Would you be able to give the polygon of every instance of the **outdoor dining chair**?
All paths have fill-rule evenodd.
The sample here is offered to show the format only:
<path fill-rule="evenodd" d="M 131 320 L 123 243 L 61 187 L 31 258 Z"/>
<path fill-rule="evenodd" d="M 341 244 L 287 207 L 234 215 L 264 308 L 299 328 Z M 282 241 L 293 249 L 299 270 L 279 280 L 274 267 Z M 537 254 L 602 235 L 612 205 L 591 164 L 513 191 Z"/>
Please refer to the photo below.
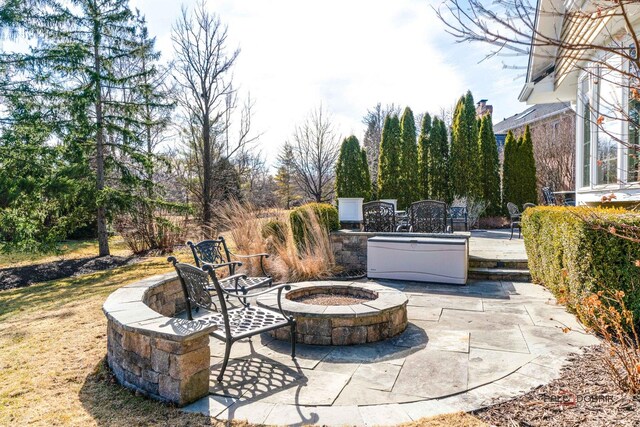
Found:
<path fill-rule="evenodd" d="M 225 343 L 225 351 L 223 363 L 216 380 L 221 381 L 228 364 L 232 345 L 238 340 L 276 329 L 286 327 L 290 327 L 291 349 L 291 357 L 295 360 L 296 328 L 296 320 L 284 312 L 281 305 L 282 290 L 291 290 L 291 285 L 283 284 L 261 291 L 250 293 L 245 290 L 241 293 L 233 292 L 224 289 L 216 274 L 216 269 L 221 268 L 210 264 L 205 264 L 202 269 L 195 266 L 178 262 L 174 256 L 168 258 L 176 270 L 186 297 L 186 308 L 188 320 L 194 320 L 192 312 L 202 309 L 195 321 L 207 324 L 214 324 L 219 327 L 210 334 L 215 338 Z M 251 305 L 249 299 L 277 290 L 277 299 L 279 312 L 264 308 Z M 247 277 L 239 273 L 226 279 L 239 281 Z M 232 305 L 227 300 L 235 301 L 237 297 L 237 306 Z"/>
<path fill-rule="evenodd" d="M 424 200 L 412 203 L 407 213 L 410 232 L 427 233 L 444 233 L 452 230 L 447 226 L 447 206 L 445 202 L 430 200 Z"/>
<path fill-rule="evenodd" d="M 362 208 L 363 210 L 363 231 L 368 232 L 391 232 L 395 231 L 396 223 L 395 209 L 393 204 L 381 201 L 371 201 L 373 202 L 364 203 Z"/>
<path fill-rule="evenodd" d="M 513 236 L 514 228 L 517 227 L 518 229 L 518 239 L 521 235 L 521 219 L 522 215 L 517 206 L 511 202 L 507 202 L 507 208 L 510 216 L 511 226 L 511 235 L 509 240 L 512 240 Z"/>
<path fill-rule="evenodd" d="M 266 253 L 247 255 L 240 255 L 232 253 L 229 249 L 224 238 L 221 236 L 217 239 L 204 240 L 196 244 L 190 241 L 186 243 L 191 249 L 193 254 L 196 266 L 201 268 L 205 265 L 210 264 L 218 268 L 224 267 L 228 268 L 228 276 L 232 276 L 236 274 L 236 270 L 244 264 L 236 259 L 248 259 L 260 257 L 260 268 L 264 276 L 244 277 L 232 283 L 225 278 L 219 279 L 223 288 L 230 289 L 231 285 L 238 286 L 247 290 L 272 285 L 273 281 L 272 277 L 265 271 L 264 260 L 270 256 Z"/>

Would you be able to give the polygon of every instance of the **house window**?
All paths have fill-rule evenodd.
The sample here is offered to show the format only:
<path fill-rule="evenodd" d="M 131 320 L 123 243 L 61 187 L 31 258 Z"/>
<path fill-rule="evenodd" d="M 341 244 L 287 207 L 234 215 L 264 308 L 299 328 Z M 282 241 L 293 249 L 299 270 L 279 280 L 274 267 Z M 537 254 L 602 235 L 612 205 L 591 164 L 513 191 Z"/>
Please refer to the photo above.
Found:
<path fill-rule="evenodd" d="M 590 127 L 591 123 L 590 98 L 589 85 L 589 81 L 588 77 L 583 79 L 581 83 L 582 103 L 582 124 L 583 128 L 582 153 L 582 186 L 590 186 L 591 180 L 591 131 Z"/>
<path fill-rule="evenodd" d="M 596 184 L 613 184 L 617 182 L 617 162 L 618 146 L 617 141 L 621 139 L 620 130 L 620 123 L 618 114 L 620 103 L 617 95 L 620 87 L 619 78 L 619 74 L 606 67 L 601 69 L 598 84 L 598 115 L 597 119 L 598 127 L 596 142 Z"/>
<path fill-rule="evenodd" d="M 640 181 L 640 95 L 638 91 L 640 88 L 634 87 L 638 84 L 638 79 L 631 79 L 628 91 L 628 149 L 627 172 L 627 182 L 635 182 Z M 639 75 L 634 64 L 630 62 L 629 67 L 629 71 L 631 75 Z M 631 55 L 635 57 L 636 52 L 635 47 L 631 44 L 630 49 Z"/>

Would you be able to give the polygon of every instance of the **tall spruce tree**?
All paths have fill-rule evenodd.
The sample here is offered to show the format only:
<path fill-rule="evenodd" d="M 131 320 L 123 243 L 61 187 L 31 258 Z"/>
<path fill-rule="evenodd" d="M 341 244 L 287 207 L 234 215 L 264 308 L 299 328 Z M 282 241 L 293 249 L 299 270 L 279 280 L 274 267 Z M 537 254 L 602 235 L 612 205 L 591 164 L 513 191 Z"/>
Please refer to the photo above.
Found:
<path fill-rule="evenodd" d="M 452 201 L 452 193 L 449 166 L 449 144 L 447 132 L 447 127 L 444 121 L 436 117 L 434 118 L 428 140 L 429 151 L 428 164 L 428 168 L 429 172 L 428 177 L 429 199 L 444 201 L 448 203 Z"/>
<path fill-rule="evenodd" d="M 401 118 L 401 143 L 402 145 L 400 157 L 400 169 L 401 177 L 400 186 L 401 190 L 398 196 L 398 207 L 407 208 L 415 201 L 419 198 L 419 183 L 418 156 L 416 140 L 416 131 L 414 115 L 410 108 L 406 107 Z"/>
<path fill-rule="evenodd" d="M 370 195 L 370 186 L 368 176 L 368 165 L 366 161 L 366 153 L 360 147 L 358 139 L 353 135 L 343 140 L 336 166 L 336 189 L 337 197 L 360 197 L 368 199 Z M 365 157 L 363 160 L 363 153 Z"/>
<path fill-rule="evenodd" d="M 430 172 L 429 169 L 430 145 L 429 143 L 432 124 L 430 113 L 425 113 L 422 120 L 420 134 L 418 140 L 418 171 L 419 183 L 418 187 L 419 191 L 419 197 L 424 200 L 430 198 L 429 177 Z"/>
<path fill-rule="evenodd" d="M 38 0 L 26 1 L 10 0 L 0 5 L 0 29 L 38 39 L 38 44 L 31 47 L 28 52 L 3 53 L 0 57 L 0 61 L 5 69 L 0 86 L 0 97 L 9 93 L 27 99 L 54 125 L 51 138 L 85 153 L 82 161 L 89 161 L 93 173 L 78 179 L 92 179 L 100 256 L 109 255 L 107 220 L 117 206 L 125 206 L 130 199 L 130 188 L 142 185 L 145 167 L 149 160 L 143 137 L 145 122 L 142 112 L 145 96 L 137 94 L 150 88 L 140 83 L 143 74 L 153 72 L 120 65 L 129 58 L 137 59 L 149 51 L 152 40 L 138 36 L 145 26 L 129 9 L 127 0 L 78 0 L 71 3 L 61 0 Z M 12 76 L 21 76 L 24 80 L 13 79 Z"/>
<path fill-rule="evenodd" d="M 500 182 L 499 159 L 496 141 L 491 118 L 491 115 L 487 114 L 482 118 L 478 136 L 479 144 L 479 164 L 480 198 L 489 204 L 485 214 L 488 216 L 495 216 L 500 214 L 502 210 L 500 192 Z"/>
<path fill-rule="evenodd" d="M 512 131 L 509 131 L 506 136 L 504 149 L 503 172 L 502 176 L 503 182 L 502 186 L 504 210 L 506 213 L 506 204 L 509 202 L 519 205 L 521 200 L 517 161 L 518 161 L 518 143 Z"/>
<path fill-rule="evenodd" d="M 281 203 L 286 209 L 290 209 L 294 201 L 300 199 L 295 183 L 295 169 L 293 148 L 290 143 L 285 143 L 278 156 L 276 165 L 277 171 L 275 178 L 276 184 L 276 192 Z"/>
<path fill-rule="evenodd" d="M 383 128 L 380 152 L 378 178 L 378 198 L 383 199 L 397 199 L 401 191 L 400 168 L 400 161 L 399 161 L 401 146 L 400 123 L 397 114 L 386 118 Z"/>
<path fill-rule="evenodd" d="M 522 187 L 521 190 L 521 203 L 537 203 L 536 167 L 533 152 L 533 145 L 529 125 L 526 125 L 524 133 L 520 142 L 518 150 L 519 158 L 520 178 Z"/>

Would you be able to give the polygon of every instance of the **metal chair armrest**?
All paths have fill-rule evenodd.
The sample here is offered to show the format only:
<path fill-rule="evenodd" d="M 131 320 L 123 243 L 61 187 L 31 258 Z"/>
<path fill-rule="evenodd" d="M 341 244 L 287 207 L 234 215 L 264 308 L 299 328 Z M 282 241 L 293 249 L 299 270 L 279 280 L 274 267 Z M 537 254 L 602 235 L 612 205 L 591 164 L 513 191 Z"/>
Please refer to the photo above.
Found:
<path fill-rule="evenodd" d="M 264 253 L 254 254 L 242 255 L 233 253 L 231 254 L 235 257 L 242 258 L 247 258 L 258 257 L 258 256 L 267 258 L 271 255 L 267 253 Z"/>
<path fill-rule="evenodd" d="M 266 253 L 252 254 L 245 255 L 241 255 L 230 252 L 230 253 L 233 257 L 242 258 L 249 258 L 260 257 L 260 267 L 264 275 L 268 277 L 271 277 L 267 272 L 264 265 L 264 260 L 265 258 L 269 258 L 270 255 Z"/>
<path fill-rule="evenodd" d="M 215 264 L 211 263 L 203 263 L 203 265 L 207 265 L 211 266 L 214 270 L 217 269 L 229 266 L 237 266 L 239 267 L 243 265 L 243 263 L 238 261 L 233 261 L 229 262 Z"/>

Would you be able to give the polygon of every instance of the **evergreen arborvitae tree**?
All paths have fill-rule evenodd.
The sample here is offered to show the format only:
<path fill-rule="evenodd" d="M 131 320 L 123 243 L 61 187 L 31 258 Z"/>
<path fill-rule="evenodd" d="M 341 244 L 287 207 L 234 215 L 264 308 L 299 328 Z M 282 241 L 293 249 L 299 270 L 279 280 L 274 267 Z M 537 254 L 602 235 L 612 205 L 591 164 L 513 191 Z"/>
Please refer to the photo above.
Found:
<path fill-rule="evenodd" d="M 366 157 L 366 153 L 361 149 L 358 139 L 353 135 L 343 140 L 336 166 L 336 189 L 337 197 L 341 198 L 360 197 L 368 199 L 370 194 L 370 186 L 368 176 L 368 170 L 365 174 L 365 169 L 369 169 L 365 159 L 363 162 L 363 153 Z"/>
<path fill-rule="evenodd" d="M 398 205 L 402 208 L 407 208 L 415 201 L 419 198 L 419 183 L 418 156 L 416 140 L 416 131 L 414 115 L 410 108 L 406 106 L 401 119 L 401 133 L 402 147 L 400 157 L 400 167 L 401 179 L 400 183 L 401 191 L 398 197 Z"/>
<path fill-rule="evenodd" d="M 383 128 L 380 151 L 378 178 L 378 188 L 377 197 L 380 199 L 397 199 L 401 191 L 400 182 L 400 174 L 401 173 L 399 160 L 401 147 L 400 122 L 396 115 L 386 117 Z"/>
<path fill-rule="evenodd" d="M 509 201 L 518 205 L 521 199 L 520 192 L 518 170 L 517 164 L 518 156 L 518 142 L 512 132 L 510 130 L 506 136 L 504 150 L 503 171 L 502 178 L 503 182 L 502 186 L 503 194 L 504 211 L 506 212 L 506 205 Z"/>
<path fill-rule="evenodd" d="M 477 160 L 478 154 L 478 143 L 477 139 L 478 135 L 477 122 L 474 102 L 472 94 L 469 90 L 466 95 L 460 98 L 457 104 L 454 115 L 452 129 L 451 156 L 451 167 L 452 191 L 454 196 L 467 197 L 479 197 L 478 173 L 479 169 Z"/>
<path fill-rule="evenodd" d="M 100 256 L 109 255 L 107 219 L 113 215 L 116 208 L 126 206 L 131 202 L 131 190 L 143 185 L 147 166 L 151 160 L 146 150 L 144 105 L 154 98 L 147 92 L 151 87 L 142 83 L 144 74 L 153 73 L 152 66 L 145 71 L 135 66 L 128 66 L 127 61 L 136 62 L 152 48 L 153 40 L 139 36 L 145 25 L 129 9 L 127 0 L 78 0 L 71 2 L 60 0 L 41 0 L 19 1 L 11 0 L 0 5 L 0 25 L 2 29 L 24 34 L 27 38 L 38 39 L 38 44 L 27 52 L 3 53 L 0 58 L 4 69 L 0 77 L 0 97 L 7 96 L 6 91 L 29 101 L 35 110 L 42 112 L 54 125 L 50 137 L 84 154 L 77 157 L 78 161 L 87 162 L 92 172 L 77 179 L 91 181 Z M 17 85 L 9 80 L 17 74 L 30 84 Z"/>
<path fill-rule="evenodd" d="M 521 203 L 537 203 L 537 198 L 536 171 L 531 134 L 529 126 L 528 124 L 520 142 L 518 151 L 519 157 L 520 176 L 521 184 Z"/>
<path fill-rule="evenodd" d="M 499 159 L 496 141 L 491 118 L 491 115 L 487 114 L 482 118 L 479 133 L 479 157 L 478 161 L 479 167 L 480 194 L 480 198 L 489 204 L 485 214 L 488 216 L 495 216 L 500 214 L 502 209 L 501 204 L 500 190 Z"/>
<path fill-rule="evenodd" d="M 428 140 L 429 153 L 428 160 L 428 179 L 429 199 L 444 201 L 448 203 L 452 202 L 452 193 L 450 185 L 449 172 L 450 163 L 449 165 L 449 144 L 447 134 L 447 127 L 443 120 L 434 117 Z"/>
<path fill-rule="evenodd" d="M 369 168 L 367 152 L 364 146 L 361 150 L 361 163 L 362 183 L 364 201 L 366 202 L 372 199 L 372 195 L 371 191 L 372 189 L 370 172 Z"/>
<path fill-rule="evenodd" d="M 418 140 L 418 171 L 419 183 L 418 187 L 419 193 L 419 198 L 425 200 L 430 198 L 429 177 L 430 173 L 429 168 L 430 147 L 429 143 L 432 124 L 431 116 L 426 112 L 422 120 L 420 134 Z"/>

